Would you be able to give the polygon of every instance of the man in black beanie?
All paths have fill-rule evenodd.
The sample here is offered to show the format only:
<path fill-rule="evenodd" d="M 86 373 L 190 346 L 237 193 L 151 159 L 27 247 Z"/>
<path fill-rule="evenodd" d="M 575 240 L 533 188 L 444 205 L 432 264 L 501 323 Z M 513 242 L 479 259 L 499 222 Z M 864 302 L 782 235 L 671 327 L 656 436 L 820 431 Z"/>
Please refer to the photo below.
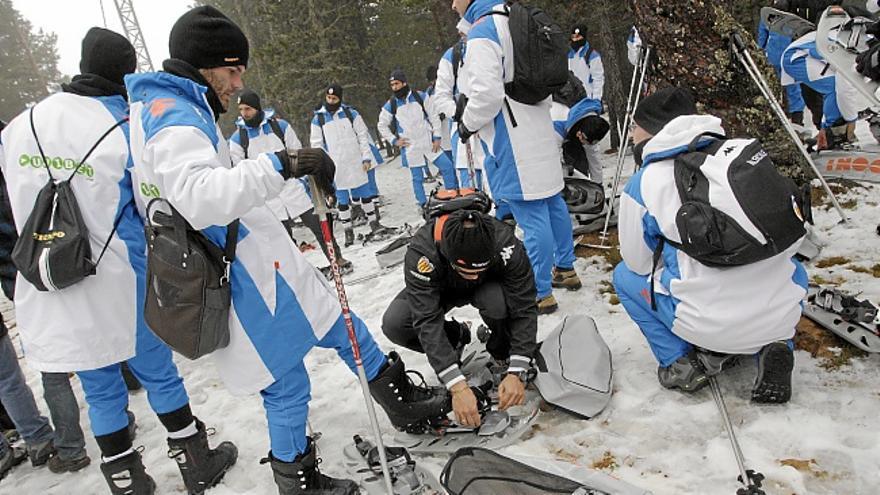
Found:
<path fill-rule="evenodd" d="M 353 372 L 362 363 L 374 397 L 396 425 L 404 427 L 426 415 L 445 415 L 447 399 L 406 380 L 403 361 L 396 353 L 384 354 L 361 319 L 350 314 L 361 352 L 361 363 L 355 362 L 339 301 L 327 290 L 326 281 L 306 260 L 266 203 L 280 195 L 287 181 L 310 175 L 316 187 L 328 195 L 333 194 L 334 162 L 323 149 L 311 148 L 251 154 L 232 167 L 229 148 L 215 120 L 225 111 L 234 92 L 242 89 L 242 77 L 248 62 L 248 41 L 239 27 L 216 8 L 205 6 L 191 9 L 175 23 L 170 36 L 171 59 L 163 64 L 165 72 L 130 75 L 125 79 L 131 99 L 132 155 L 143 203 L 160 197 L 173 207 L 165 213 L 180 216 L 216 244 L 225 248 L 229 227 L 239 226 L 235 255 L 228 263 L 231 298 L 228 324 L 229 344 L 213 352 L 217 370 L 229 390 L 237 395 L 260 394 L 266 414 L 271 448 L 268 458 L 280 495 L 323 494 L 353 495 L 358 489 L 354 482 L 330 478 L 320 472 L 314 440 L 307 435 L 310 393 L 309 376 L 303 358 L 314 347 L 334 348 Z M 203 466 L 194 464 L 190 469 L 199 471 Z"/>
<path fill-rule="evenodd" d="M 91 28 L 82 42 L 81 74 L 62 87 L 63 91 L 48 97 L 14 120 L 2 135 L 9 138 L 2 152 L 16 156 L 51 157 L 53 162 L 69 163 L 71 167 L 53 169 L 51 177 L 67 181 L 76 192 L 78 211 L 91 238 L 91 250 L 98 268 L 90 277 L 59 292 L 45 292 L 21 276 L 16 285 L 16 309 L 20 332 L 31 365 L 44 373 L 44 386 L 58 394 L 68 394 L 74 409 L 51 406 L 53 417 L 62 412 L 78 424 L 79 409 L 69 388 L 68 372 L 77 373 L 88 405 L 91 428 L 101 453 L 101 470 L 112 494 L 153 494 L 157 485 L 146 473 L 139 450 L 134 448 L 130 431 L 131 419 L 127 412 L 128 392 L 121 370 L 124 361 L 148 391 L 150 405 L 167 433 L 169 450 L 190 493 L 200 493 L 218 481 L 236 458 L 236 448 L 228 442 L 213 450 L 208 447 L 205 424 L 194 417 L 185 388 L 169 349 L 147 327 L 143 317 L 146 244 L 134 190 L 129 139 L 129 111 L 123 79 L 136 69 L 135 49 L 123 36 L 101 28 Z M 49 168 L 41 158 L 28 167 L 4 168 L 11 203 L 19 228 L 23 229 L 49 176 Z M 82 446 L 60 441 L 73 432 L 69 431 L 58 437 L 59 456 L 48 460 L 51 471 L 77 471 L 90 463 Z M 79 169 L 73 166 L 88 157 Z"/>
<path fill-rule="evenodd" d="M 762 150 L 756 153 L 753 140 L 742 139 L 718 141 L 725 132 L 718 117 L 698 114 L 693 96 L 686 88 L 664 88 L 643 99 L 634 113 L 634 156 L 640 168 L 627 184 L 620 201 L 618 228 L 622 261 L 614 270 L 613 284 L 623 306 L 645 336 L 658 362 L 658 380 L 663 387 L 691 393 L 709 384 L 708 375 L 719 372 L 732 355 L 757 355 L 758 375 L 752 390 L 752 402 L 779 403 L 788 401 L 791 395 L 791 376 L 794 360 L 790 344 L 801 313 L 800 304 L 806 292 L 807 275 L 795 257 L 799 242 L 764 260 L 721 267 L 702 263 L 693 247 L 704 239 L 690 233 L 699 230 L 723 239 L 729 238 L 723 226 L 709 226 L 721 215 L 752 233 L 756 230 L 750 219 L 758 205 L 744 205 L 731 188 L 729 177 L 739 178 L 738 167 L 773 166 L 762 162 L 768 155 Z M 695 176 L 694 198 L 704 197 L 706 202 L 690 201 L 689 205 L 699 205 L 701 215 L 687 215 L 691 210 L 683 208 L 679 191 L 687 186 L 680 180 L 678 158 L 690 148 L 702 151 L 690 160 L 699 160 L 705 173 L 702 180 Z M 795 197 L 765 194 L 763 200 L 789 206 Z M 784 208 L 772 214 L 784 217 Z"/>
<path fill-rule="evenodd" d="M 524 374 L 529 370 L 531 358 L 536 348 L 537 317 L 536 290 L 532 268 L 523 244 L 515 237 L 512 227 L 488 215 L 472 210 L 459 210 L 431 220 L 417 232 L 410 243 L 405 257 L 404 272 L 406 286 L 394 299 L 383 316 L 383 332 L 394 343 L 425 354 L 441 381 L 451 392 L 453 409 L 459 422 L 464 425 L 478 426 L 481 422 L 476 397 L 459 368 L 460 353 L 471 340 L 469 326 L 454 320 L 445 320 L 445 314 L 454 308 L 469 305 L 476 307 L 491 333 L 486 345 L 503 380 L 497 383 L 500 409 L 523 403 L 524 397 Z"/>

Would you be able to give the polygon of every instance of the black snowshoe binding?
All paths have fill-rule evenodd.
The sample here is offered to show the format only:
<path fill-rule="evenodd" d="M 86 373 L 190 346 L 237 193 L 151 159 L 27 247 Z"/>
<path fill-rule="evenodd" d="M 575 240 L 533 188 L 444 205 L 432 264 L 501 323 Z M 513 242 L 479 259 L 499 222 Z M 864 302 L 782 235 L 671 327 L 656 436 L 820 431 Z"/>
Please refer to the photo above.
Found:
<path fill-rule="evenodd" d="M 208 432 L 203 422 L 196 418 L 197 433 L 189 437 L 179 439 L 169 438 L 168 442 L 169 448 L 168 457 L 176 460 L 189 495 L 201 494 L 221 481 L 227 470 L 236 463 L 238 453 L 237 448 L 230 442 L 223 442 L 214 449 L 209 448 L 207 437 Z"/>
<path fill-rule="evenodd" d="M 394 495 L 440 495 L 442 489 L 438 480 L 427 470 L 415 462 L 406 448 L 385 446 L 385 451 Z M 354 443 L 344 448 L 345 465 L 350 475 L 359 481 L 359 485 L 369 495 L 387 494 L 378 448 L 368 441 L 363 439 L 358 435 L 354 435 L 353 439 Z"/>
<path fill-rule="evenodd" d="M 351 261 L 341 258 L 337 260 L 339 268 L 340 274 L 344 276 L 353 273 L 354 271 L 353 265 Z M 331 265 L 326 265 L 328 266 L 320 267 L 319 269 L 327 280 L 333 281 L 333 274 Z"/>
<path fill-rule="evenodd" d="M 860 300 L 833 288 L 823 288 L 816 286 L 809 286 L 807 302 L 804 306 L 804 316 L 855 346 L 864 351 L 875 353 L 880 352 L 880 320 L 877 307 L 867 300 Z"/>
<path fill-rule="evenodd" d="M 392 424 L 396 429 L 410 433 L 426 433 L 447 420 L 446 414 L 451 411 L 451 398 L 444 387 L 428 387 L 423 383 L 417 386 L 409 376 L 399 355 L 395 352 L 390 352 L 388 365 L 369 384 L 371 395 L 387 414 Z"/>
<path fill-rule="evenodd" d="M 321 459 L 317 458 L 314 441 L 309 436 L 307 451 L 299 456 L 292 462 L 284 462 L 275 458 L 270 452 L 268 457 L 259 462 L 264 463 L 269 462 L 273 471 L 274 480 L 279 490 L 279 495 L 359 495 L 358 485 L 350 480 L 332 478 L 321 473 L 318 468 Z"/>
<path fill-rule="evenodd" d="M 113 495 L 154 495 L 156 488 L 154 480 L 146 472 L 139 451 L 135 451 L 130 454 L 115 460 L 101 464 L 101 470 Z"/>

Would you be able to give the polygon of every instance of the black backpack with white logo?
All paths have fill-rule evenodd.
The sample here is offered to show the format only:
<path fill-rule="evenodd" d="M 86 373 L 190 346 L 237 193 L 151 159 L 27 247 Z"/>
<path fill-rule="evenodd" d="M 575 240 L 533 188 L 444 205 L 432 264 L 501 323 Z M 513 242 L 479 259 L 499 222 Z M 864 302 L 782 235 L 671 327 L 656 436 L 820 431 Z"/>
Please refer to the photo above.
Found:
<path fill-rule="evenodd" d="M 708 134 L 717 139 L 704 148 L 696 151 L 697 144 L 706 134 L 698 136 L 690 143 L 688 151 L 676 157 L 674 164 L 675 181 L 682 204 L 676 216 L 676 224 L 681 240 L 679 244 L 666 240 L 702 264 L 715 267 L 740 266 L 767 259 L 785 251 L 806 234 L 804 223 L 812 220 L 810 208 L 809 190 L 800 190 L 792 180 L 779 174 L 769 155 L 758 140 L 753 140 L 744 146 L 731 144 L 724 136 Z M 735 215 L 750 223 L 765 238 L 763 242 L 748 232 L 747 228 L 736 220 Z M 731 196 L 711 193 L 725 188 L 730 189 Z M 735 204 L 717 204 L 732 197 Z"/>
<path fill-rule="evenodd" d="M 567 83 L 569 70 L 567 56 L 569 45 L 568 36 L 550 16 L 540 8 L 525 6 L 519 3 L 508 3 L 503 12 L 491 12 L 485 15 L 503 15 L 509 17 L 509 28 L 513 45 L 514 72 L 513 80 L 505 84 L 505 93 L 514 100 L 524 104 L 532 105 L 544 100 Z"/>
<path fill-rule="evenodd" d="M 44 166 L 48 174 L 48 181 L 39 192 L 12 252 L 12 260 L 21 275 L 39 291 L 57 291 L 73 285 L 96 273 L 97 266 L 104 254 L 117 228 L 121 215 L 116 218 L 111 232 L 97 260 L 93 262 L 89 232 L 70 183 L 88 158 L 101 142 L 128 119 L 119 120 L 98 139 L 66 179 L 56 182 L 51 170 L 52 164 L 45 154 L 36 132 L 33 115 L 35 106 L 29 112 L 31 129 Z"/>

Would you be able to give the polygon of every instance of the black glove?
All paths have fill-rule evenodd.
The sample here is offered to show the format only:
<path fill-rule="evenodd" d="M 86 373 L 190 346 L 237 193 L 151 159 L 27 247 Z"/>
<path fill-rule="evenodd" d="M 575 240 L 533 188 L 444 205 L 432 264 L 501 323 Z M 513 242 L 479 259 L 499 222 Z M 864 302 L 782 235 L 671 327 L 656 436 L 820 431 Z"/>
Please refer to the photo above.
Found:
<path fill-rule="evenodd" d="M 859 73 L 876 81 L 880 81 L 880 43 L 877 43 L 867 50 L 856 57 L 856 69 Z"/>
<path fill-rule="evenodd" d="M 610 127 L 609 123 L 604 119 L 597 115 L 589 115 L 578 122 L 572 129 L 575 133 L 579 131 L 585 136 L 588 144 L 595 144 L 605 137 L 609 131 Z"/>
<path fill-rule="evenodd" d="M 456 122 L 460 122 L 466 107 L 468 100 L 467 96 L 461 93 L 456 100 L 456 110 L 454 115 L 452 119 Z"/>
<path fill-rule="evenodd" d="M 861 17 L 869 19 L 873 17 L 871 13 L 866 9 L 864 5 L 845 5 L 842 9 L 852 18 Z M 861 2 L 863 4 L 866 2 Z"/>
<path fill-rule="evenodd" d="M 458 122 L 457 128 L 461 142 L 466 143 L 471 135 L 472 136 L 474 132 L 467 129 L 463 122 Z"/>
<path fill-rule="evenodd" d="M 869 40 L 869 44 L 876 43 L 878 38 L 880 38 L 880 22 L 875 22 L 871 24 L 866 28 L 866 34 L 872 35 L 874 38 L 873 40 Z"/>
<path fill-rule="evenodd" d="M 440 112 L 438 116 L 440 121 L 445 121 L 447 117 L 445 113 L 444 112 Z"/>
<path fill-rule="evenodd" d="M 286 150 L 274 153 L 282 163 L 281 175 L 286 179 L 293 178 L 300 178 L 307 175 L 314 177 L 317 187 L 328 197 L 334 193 L 333 181 L 335 174 L 335 164 L 328 154 L 322 148 L 303 148 L 295 152 L 294 156 L 290 156 Z"/>

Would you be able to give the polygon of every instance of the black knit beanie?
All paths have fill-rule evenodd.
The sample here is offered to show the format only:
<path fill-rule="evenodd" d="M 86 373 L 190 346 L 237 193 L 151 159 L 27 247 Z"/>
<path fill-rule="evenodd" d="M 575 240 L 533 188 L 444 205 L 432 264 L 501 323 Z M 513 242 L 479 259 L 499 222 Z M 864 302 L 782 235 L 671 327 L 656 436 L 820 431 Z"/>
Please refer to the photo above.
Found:
<path fill-rule="evenodd" d="M 407 79 L 405 74 L 402 69 L 395 69 L 391 74 L 389 80 L 390 81 L 399 81 L 402 83 L 407 83 Z"/>
<path fill-rule="evenodd" d="M 260 97 L 256 92 L 250 89 L 245 89 L 241 91 L 238 100 L 238 104 L 245 104 L 257 110 L 262 110 L 261 102 Z"/>
<path fill-rule="evenodd" d="M 587 34 L 587 25 L 584 23 L 579 23 L 573 26 L 571 34 L 578 34 L 582 36 L 586 36 Z"/>
<path fill-rule="evenodd" d="M 213 6 L 201 6 L 191 10 L 179 18 L 172 28 L 169 41 L 170 58 L 183 60 L 198 69 L 206 69 L 229 66 L 247 66 L 249 55 L 249 46 L 247 38 L 240 27 Z"/>
<path fill-rule="evenodd" d="M 343 90 L 342 86 L 336 83 L 333 83 L 327 87 L 325 95 L 332 95 L 337 96 L 341 101 L 343 97 Z"/>
<path fill-rule="evenodd" d="M 137 59 L 134 47 L 124 36 L 109 30 L 98 27 L 92 27 L 87 33 L 82 42 L 80 68 L 81 74 L 93 74 L 120 85 L 124 84 L 124 76 L 135 72 L 137 65 Z"/>
<path fill-rule="evenodd" d="M 697 110 L 692 93 L 687 89 L 676 87 L 668 87 L 655 92 L 641 101 L 634 114 L 633 118 L 636 124 L 652 135 L 657 135 L 667 123 L 680 116 L 697 114 Z"/>
<path fill-rule="evenodd" d="M 466 269 L 480 269 L 487 268 L 491 262 L 495 253 L 495 246 L 494 229 L 490 219 L 479 212 L 471 210 L 459 210 L 450 214 L 443 227 L 440 248 L 441 253 L 453 264 Z M 464 226 L 465 221 L 474 223 L 470 226 Z"/>

